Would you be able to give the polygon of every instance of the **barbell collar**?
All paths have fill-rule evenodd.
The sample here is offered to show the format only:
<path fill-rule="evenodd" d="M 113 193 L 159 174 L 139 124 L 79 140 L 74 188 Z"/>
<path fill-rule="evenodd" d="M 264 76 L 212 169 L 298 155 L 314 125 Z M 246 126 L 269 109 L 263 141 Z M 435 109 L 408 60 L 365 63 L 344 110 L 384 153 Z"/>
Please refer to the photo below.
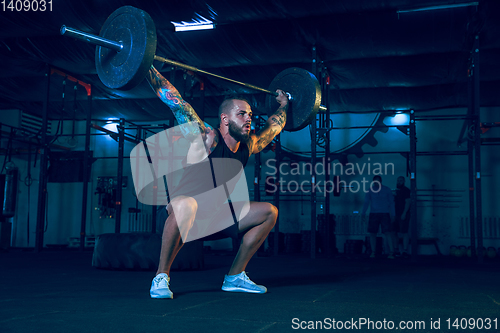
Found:
<path fill-rule="evenodd" d="M 61 35 L 75 38 L 86 42 L 91 44 L 96 45 L 102 46 L 113 50 L 117 52 L 121 51 L 123 48 L 123 43 L 111 40 L 92 34 L 68 27 L 63 25 L 60 30 Z"/>

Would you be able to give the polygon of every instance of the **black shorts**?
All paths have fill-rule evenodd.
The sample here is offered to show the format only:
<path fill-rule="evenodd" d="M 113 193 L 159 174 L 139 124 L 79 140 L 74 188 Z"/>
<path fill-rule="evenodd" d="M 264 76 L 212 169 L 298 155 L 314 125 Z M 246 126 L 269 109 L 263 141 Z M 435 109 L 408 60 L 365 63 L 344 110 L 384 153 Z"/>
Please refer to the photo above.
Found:
<path fill-rule="evenodd" d="M 237 238 L 239 234 L 239 223 L 234 223 L 228 227 L 215 233 L 209 235 L 198 239 L 197 240 L 207 241 L 228 238 Z M 156 229 L 159 234 L 162 234 L 165 223 L 169 215 L 166 206 L 162 206 L 157 212 L 157 227 Z M 210 212 L 197 211 L 197 216 L 208 216 L 208 219 L 202 223 L 207 223 L 209 224 L 217 222 L 220 217 L 218 216 L 216 208 Z M 197 232 L 194 229 L 193 232 Z"/>
<path fill-rule="evenodd" d="M 392 232 L 391 218 L 389 213 L 370 213 L 369 215 L 368 230 L 369 233 L 378 233 L 379 227 L 380 225 L 382 233 Z"/>
<path fill-rule="evenodd" d="M 408 211 L 405 218 L 406 219 L 401 219 L 401 215 L 403 214 L 396 214 L 394 225 L 393 227 L 394 231 L 395 232 L 404 233 L 408 233 L 409 229 L 410 215 Z"/>

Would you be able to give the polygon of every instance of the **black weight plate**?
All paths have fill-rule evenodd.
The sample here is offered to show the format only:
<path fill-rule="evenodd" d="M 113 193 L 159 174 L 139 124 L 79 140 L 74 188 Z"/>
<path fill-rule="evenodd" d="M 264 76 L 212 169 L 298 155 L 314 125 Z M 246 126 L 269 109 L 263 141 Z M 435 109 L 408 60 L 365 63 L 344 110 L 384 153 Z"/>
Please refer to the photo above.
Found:
<path fill-rule="evenodd" d="M 307 126 L 315 117 L 319 109 L 321 102 L 321 89 L 318 81 L 314 75 L 306 70 L 297 67 L 293 67 L 280 72 L 273 80 L 270 85 L 269 90 L 274 92 L 276 89 L 280 89 L 291 94 L 292 98 L 290 101 L 287 113 L 287 120 L 284 129 L 288 131 L 297 131 Z M 280 107 L 274 96 L 268 95 L 266 101 L 267 113 L 270 117 Z"/>
<path fill-rule="evenodd" d="M 152 64 L 155 56 L 157 39 L 155 25 L 149 14 L 137 8 L 129 6 L 125 6 L 119 8 L 112 13 L 105 22 L 101 30 L 99 35 L 104 38 L 122 42 L 124 47 L 121 51 L 117 52 L 102 46 L 96 47 L 96 67 L 98 75 L 103 84 L 112 89 L 128 90 L 138 85 L 144 79 Z"/>

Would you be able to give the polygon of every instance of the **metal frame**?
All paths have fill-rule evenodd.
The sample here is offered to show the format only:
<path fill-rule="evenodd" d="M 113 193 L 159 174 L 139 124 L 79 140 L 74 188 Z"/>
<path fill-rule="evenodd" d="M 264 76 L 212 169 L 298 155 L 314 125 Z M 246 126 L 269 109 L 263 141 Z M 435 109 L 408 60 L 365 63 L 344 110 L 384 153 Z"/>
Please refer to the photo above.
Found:
<path fill-rule="evenodd" d="M 481 181 L 480 172 L 481 168 L 480 151 L 481 141 L 480 132 L 479 75 L 479 37 L 476 35 L 472 57 L 472 73 L 469 85 L 469 111 L 467 115 L 452 115 L 416 116 L 415 111 L 410 109 L 410 120 L 409 125 L 402 126 L 396 125 L 390 125 L 385 127 L 408 128 L 408 134 L 410 138 L 409 151 L 403 152 L 376 152 L 372 154 L 401 153 L 408 153 L 410 173 L 411 199 L 412 203 L 410 212 L 412 221 L 417 221 L 417 156 L 461 155 L 468 156 L 469 160 L 470 196 L 471 234 L 471 245 L 475 244 L 477 232 L 477 247 L 482 250 L 482 217 L 481 194 Z M 436 121 L 459 120 L 462 119 L 475 127 L 474 146 L 469 143 L 467 151 L 417 151 L 416 125 L 417 121 Z M 329 130 L 328 125 L 330 111 L 327 107 L 323 112 L 318 112 L 318 116 L 311 124 L 311 164 L 315 164 L 317 156 L 316 147 L 317 143 L 316 136 L 317 132 L 324 129 Z M 313 192 L 310 196 L 311 210 L 311 239 L 310 258 L 316 258 L 316 211 L 317 197 Z M 411 223 L 412 262 L 417 259 L 418 251 L 418 223 Z M 278 234 L 280 225 L 276 223 L 275 229 L 274 254 L 277 255 L 279 250 Z M 312 49 L 313 60 L 312 65 L 312 72 L 317 74 L 317 55 L 315 45 Z M 326 192 L 325 203 L 325 215 L 328 219 L 330 212 L 330 194 Z M 277 138 L 276 157 L 278 166 L 282 162 L 280 149 L 279 138 Z M 280 197 L 279 190 L 274 193 L 274 203 L 279 207 Z M 330 158 L 329 147 L 329 140 L 326 140 L 325 159 Z M 315 184 L 314 167 L 311 171 L 311 184 Z M 328 236 L 328 255 L 331 256 L 331 240 Z M 328 87 L 326 87 L 325 104 L 328 105 Z M 255 193 L 260 192 L 260 186 L 255 184 Z M 373 128 L 373 126 L 359 126 L 356 128 Z M 482 256 L 479 252 L 478 261 L 482 263 Z M 355 127 L 334 128 L 337 129 L 351 129 Z M 307 156 L 302 160 L 309 160 Z M 277 176 L 279 180 L 279 166 Z M 298 201 L 296 199 L 284 201 Z M 345 114 L 354 112 L 341 112 Z M 475 248 L 471 246 L 474 254 Z M 316 126 L 319 120 L 320 126 Z M 386 110 L 382 112 L 390 112 Z"/>

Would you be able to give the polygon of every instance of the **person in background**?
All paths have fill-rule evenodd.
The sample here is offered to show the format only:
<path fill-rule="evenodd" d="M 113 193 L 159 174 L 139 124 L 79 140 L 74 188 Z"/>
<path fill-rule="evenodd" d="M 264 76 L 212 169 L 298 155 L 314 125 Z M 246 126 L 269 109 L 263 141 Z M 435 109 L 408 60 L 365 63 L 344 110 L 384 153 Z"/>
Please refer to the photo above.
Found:
<path fill-rule="evenodd" d="M 389 248 L 389 252 L 388 259 L 394 259 L 392 224 L 395 214 L 394 197 L 390 188 L 382 184 L 382 179 L 380 175 L 373 176 L 373 181 L 368 192 L 366 193 L 362 212 L 362 218 L 365 219 L 365 215 L 368 208 L 370 207 L 370 211 L 368 225 L 368 231 L 370 238 L 371 253 L 370 258 L 375 258 L 376 248 L 376 240 L 379 226 L 386 239 L 386 242 Z"/>
<path fill-rule="evenodd" d="M 397 252 L 399 252 L 399 240 L 398 233 L 401 234 L 403 241 L 403 246 L 402 257 L 408 257 L 409 241 L 409 229 L 410 217 L 409 210 L 411 205 L 411 201 L 410 196 L 411 192 L 409 188 L 405 186 L 405 178 L 401 176 L 397 178 L 397 187 L 394 199 L 395 205 L 395 219 L 393 227 L 394 233 L 394 246 Z"/>

